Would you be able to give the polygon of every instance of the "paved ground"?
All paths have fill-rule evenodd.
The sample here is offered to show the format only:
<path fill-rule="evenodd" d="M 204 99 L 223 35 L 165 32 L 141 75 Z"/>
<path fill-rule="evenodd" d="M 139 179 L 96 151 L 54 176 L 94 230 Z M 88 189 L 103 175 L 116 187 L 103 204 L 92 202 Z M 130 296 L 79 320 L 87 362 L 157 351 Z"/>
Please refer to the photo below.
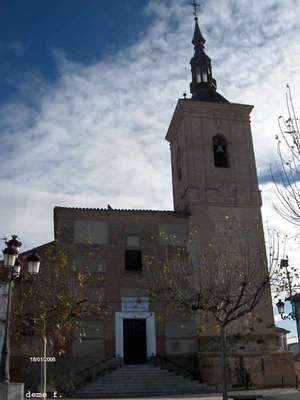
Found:
<path fill-rule="evenodd" d="M 262 395 L 264 400 L 300 400 L 300 391 L 296 389 L 263 389 L 259 390 L 253 390 L 238 392 L 232 392 L 232 394 L 241 394 L 245 395 L 249 394 L 253 395 L 254 394 L 258 394 Z M 177 396 L 155 397 L 147 397 L 147 400 L 155 400 L 162 399 L 166 400 L 171 399 L 175 399 L 179 400 L 184 399 L 219 400 L 223 397 L 219 394 L 202 394 L 204 395 Z M 131 400 L 139 400 L 137 397 Z M 77 399 L 80 400 L 89 400 L 87 399 Z M 130 400 L 125 398 L 121 400 Z M 145 400 L 145 397 L 140 399 Z M 61 400 L 67 400 L 66 398 Z M 76 400 L 75 398 L 71 400 Z M 100 400 L 105 400 L 104 398 Z"/>

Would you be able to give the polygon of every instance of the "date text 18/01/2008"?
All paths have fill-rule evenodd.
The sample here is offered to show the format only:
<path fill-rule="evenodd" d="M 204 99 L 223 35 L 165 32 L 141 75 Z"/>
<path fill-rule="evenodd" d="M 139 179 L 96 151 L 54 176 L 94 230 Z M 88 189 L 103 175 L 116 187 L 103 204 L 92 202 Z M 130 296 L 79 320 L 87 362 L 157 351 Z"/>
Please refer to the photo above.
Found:
<path fill-rule="evenodd" d="M 33 362 L 56 362 L 56 358 L 54 357 L 30 357 L 30 361 Z"/>

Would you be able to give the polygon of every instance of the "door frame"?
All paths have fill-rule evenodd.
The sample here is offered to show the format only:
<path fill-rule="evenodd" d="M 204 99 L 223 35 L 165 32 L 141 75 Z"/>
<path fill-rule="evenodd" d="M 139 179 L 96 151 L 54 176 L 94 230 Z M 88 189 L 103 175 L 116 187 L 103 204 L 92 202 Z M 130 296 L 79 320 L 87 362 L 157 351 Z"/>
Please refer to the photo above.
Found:
<path fill-rule="evenodd" d="M 115 312 L 115 354 L 117 358 L 124 358 L 124 344 L 123 321 L 125 319 L 146 319 L 146 338 L 147 358 L 156 356 L 156 344 L 155 321 L 155 313 L 151 312 Z"/>

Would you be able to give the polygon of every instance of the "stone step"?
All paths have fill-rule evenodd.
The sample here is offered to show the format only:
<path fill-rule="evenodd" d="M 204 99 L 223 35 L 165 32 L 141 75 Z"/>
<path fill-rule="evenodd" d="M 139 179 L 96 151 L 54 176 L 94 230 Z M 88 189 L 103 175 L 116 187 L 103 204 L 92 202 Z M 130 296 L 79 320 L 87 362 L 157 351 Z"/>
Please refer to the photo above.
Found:
<path fill-rule="evenodd" d="M 156 384 L 146 385 L 141 384 L 137 385 L 125 385 L 127 384 L 113 385 L 93 386 L 89 386 L 84 389 L 89 390 L 94 390 L 92 391 L 99 390 L 108 389 L 116 387 L 119 388 L 142 388 L 146 387 L 157 388 L 162 388 L 160 387 L 169 388 L 175 387 L 177 388 L 182 387 L 199 388 L 199 386 L 197 385 L 181 384 L 169 383 L 167 384 L 160 384 L 154 385 Z"/>
<path fill-rule="evenodd" d="M 134 386 L 135 387 L 129 386 L 117 386 L 113 388 L 110 389 L 113 390 L 127 390 L 134 391 L 137 389 L 141 389 L 146 391 L 153 390 L 162 390 L 171 389 L 175 390 L 180 389 L 186 389 L 197 390 L 204 389 L 204 387 L 193 387 L 186 385 L 182 385 L 184 386 L 161 387 L 157 386 L 148 387 L 144 387 Z M 91 389 L 80 390 L 79 392 L 81 393 L 86 392 L 84 393 L 90 392 L 105 391 L 108 389 L 104 387 L 103 388 Z"/>
<path fill-rule="evenodd" d="M 145 387 L 133 386 L 135 387 L 129 386 L 117 386 L 113 388 L 110 388 L 110 390 L 118 390 L 116 391 L 123 390 L 136 391 L 137 389 L 146 391 L 153 390 L 171 390 L 169 389 L 176 390 L 183 389 L 198 390 L 202 390 L 206 388 L 204 387 L 196 387 L 185 385 L 181 386 L 162 387 L 158 386 L 149 387 Z M 107 388 L 103 387 L 104 388 L 90 389 L 81 390 L 78 392 L 82 393 L 95 392 L 101 392 L 107 391 Z"/>
<path fill-rule="evenodd" d="M 94 384 L 87 385 L 86 388 L 90 389 L 96 389 L 104 387 L 112 387 L 116 386 L 123 387 L 127 386 L 130 387 L 151 387 L 172 386 L 174 385 L 179 386 L 183 386 L 198 387 L 199 384 L 196 382 L 189 382 L 181 381 L 177 382 L 171 381 L 146 382 L 116 382 L 118 383 L 111 381 L 113 382 L 106 382 Z"/>
<path fill-rule="evenodd" d="M 173 395 L 180 395 L 189 394 L 194 395 L 198 394 L 209 393 L 210 392 L 198 391 L 191 391 L 187 390 L 181 391 L 173 391 L 169 390 L 165 391 L 161 390 L 159 391 L 155 391 L 139 392 L 138 395 L 135 391 L 119 392 L 111 392 L 113 391 L 100 393 L 96 392 L 95 393 L 91 392 L 91 393 L 76 394 L 76 398 L 96 398 L 116 396 L 121 397 L 140 397 L 158 395 L 164 395 L 168 396 Z"/>
<path fill-rule="evenodd" d="M 171 381 L 176 382 L 180 381 L 185 382 L 191 382 L 194 380 L 180 376 L 171 376 L 165 375 L 167 376 L 162 376 L 157 376 L 137 377 L 129 377 L 109 376 L 103 377 L 100 382 L 113 382 L 120 381 L 127 382 L 125 381 L 132 382 L 142 381 L 144 382 L 149 381 L 147 382 L 160 381 Z M 99 380 L 95 381 L 96 382 Z"/>
<path fill-rule="evenodd" d="M 191 379 L 175 373 L 166 369 L 161 369 L 157 366 L 147 364 L 145 365 L 127 365 L 113 371 L 109 374 L 98 378 L 93 382 L 89 383 L 75 393 L 74 397 L 82 398 L 87 397 L 87 398 L 108 397 L 143 396 L 160 395 L 164 396 L 170 394 L 192 394 L 209 393 L 210 391 L 207 386 Z"/>
<path fill-rule="evenodd" d="M 127 398 L 134 397 L 163 396 L 178 395 L 188 395 L 207 394 L 211 392 L 205 391 L 187 391 L 189 390 L 181 391 L 164 391 L 160 390 L 162 391 L 157 391 L 141 392 L 137 393 L 128 391 L 129 392 L 109 392 L 95 393 L 81 394 L 83 395 L 78 394 L 76 395 L 76 399 L 78 398 L 82 398 L 87 399 L 94 398 L 98 399 L 99 398 L 110 398 L 112 397 L 116 398 L 123 397 Z"/>
<path fill-rule="evenodd" d="M 168 377 L 164 378 L 166 379 L 159 377 L 161 378 L 153 379 L 146 378 L 144 379 L 134 379 L 130 378 L 124 379 L 115 379 L 111 378 L 106 380 L 106 379 L 99 382 L 100 384 L 107 383 L 114 383 L 118 382 L 131 383 L 139 383 L 141 382 L 146 384 L 150 384 L 153 382 L 171 382 L 194 383 L 198 383 L 197 381 L 193 381 L 188 379 L 181 378 L 175 379 Z M 99 381 L 95 381 L 88 384 L 88 385 L 93 384 L 98 382 Z"/>
<path fill-rule="evenodd" d="M 191 379 L 189 377 L 185 377 L 181 375 L 178 374 L 178 375 L 171 373 L 165 374 L 167 373 L 162 373 L 164 374 L 137 374 L 133 377 L 133 375 L 131 374 L 118 374 L 106 375 L 101 378 L 103 379 L 109 376 L 115 379 L 131 379 L 135 378 L 136 379 L 141 379 L 148 378 L 148 379 L 152 378 L 153 379 L 162 377 L 161 378 L 173 377 L 171 378 L 176 379 L 180 377 L 187 379 Z"/>

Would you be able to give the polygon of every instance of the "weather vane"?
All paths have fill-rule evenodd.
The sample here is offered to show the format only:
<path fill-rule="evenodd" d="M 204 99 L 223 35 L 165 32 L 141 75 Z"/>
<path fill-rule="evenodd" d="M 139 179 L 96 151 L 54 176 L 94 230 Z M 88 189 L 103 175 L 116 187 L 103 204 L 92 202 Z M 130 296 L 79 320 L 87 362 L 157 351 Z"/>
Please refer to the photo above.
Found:
<path fill-rule="evenodd" d="M 198 9 L 197 11 L 198 6 L 200 9 L 200 4 L 196 3 L 196 1 L 194 0 L 192 1 L 194 2 L 190 3 L 193 7 L 194 9 L 194 13 L 193 13 L 195 18 L 197 18 L 198 14 Z"/>

